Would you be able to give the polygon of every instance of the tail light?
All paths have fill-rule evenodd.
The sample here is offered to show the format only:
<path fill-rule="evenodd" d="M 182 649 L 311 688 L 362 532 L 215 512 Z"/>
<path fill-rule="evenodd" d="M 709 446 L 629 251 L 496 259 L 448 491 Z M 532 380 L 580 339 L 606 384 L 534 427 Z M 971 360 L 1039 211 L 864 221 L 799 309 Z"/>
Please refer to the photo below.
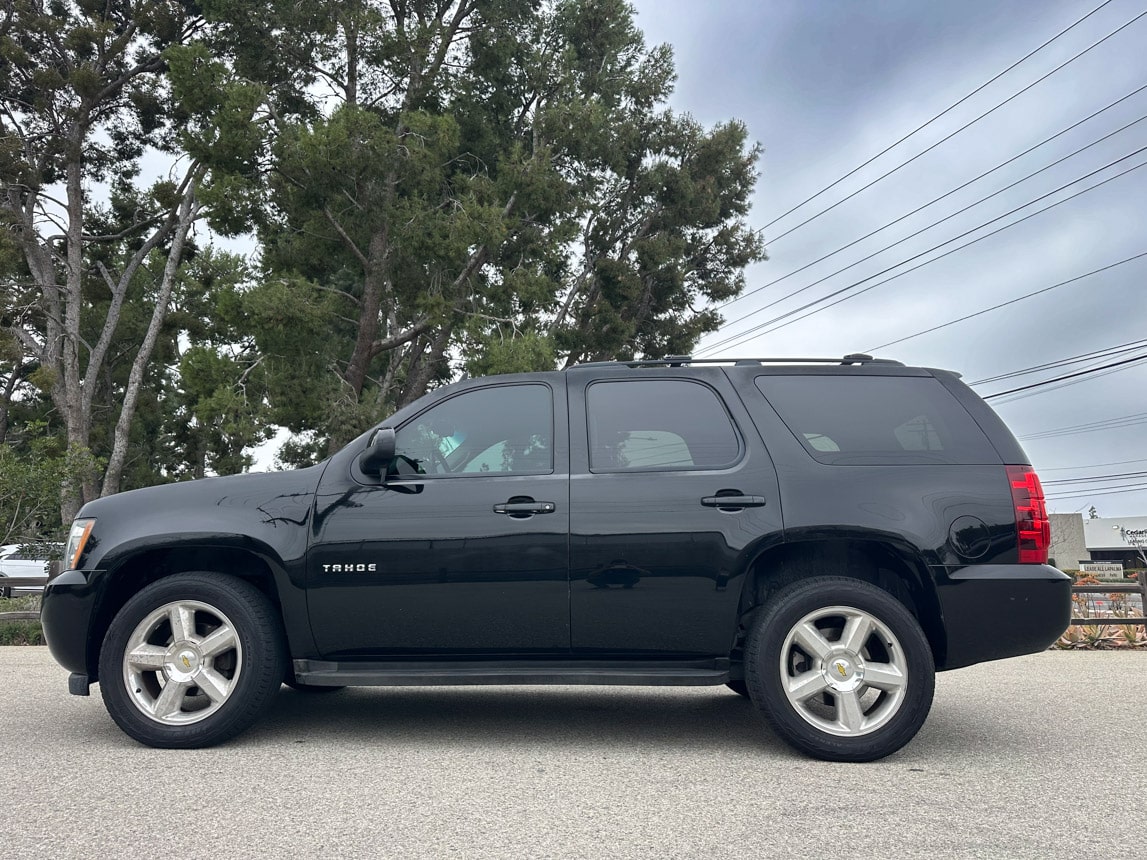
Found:
<path fill-rule="evenodd" d="M 1044 495 L 1039 478 L 1030 465 L 1010 465 L 1006 467 L 1015 511 L 1018 535 L 1019 562 L 1026 564 L 1047 564 L 1050 542 L 1050 522 L 1047 514 Z"/>

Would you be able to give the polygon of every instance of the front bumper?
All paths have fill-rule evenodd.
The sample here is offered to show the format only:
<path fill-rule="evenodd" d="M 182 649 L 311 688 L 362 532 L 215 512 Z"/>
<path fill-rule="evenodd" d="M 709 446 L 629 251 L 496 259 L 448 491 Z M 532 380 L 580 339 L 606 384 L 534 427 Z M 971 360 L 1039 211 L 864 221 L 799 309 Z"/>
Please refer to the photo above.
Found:
<path fill-rule="evenodd" d="M 947 639 L 945 657 L 938 669 L 953 669 L 981 662 L 1043 651 L 1057 640 L 1070 623 L 1072 579 L 1050 565 L 974 565 L 957 568 L 934 568 L 933 572 Z"/>
<path fill-rule="evenodd" d="M 90 647 L 98 591 L 96 586 L 102 571 L 67 570 L 51 580 L 45 588 L 41 606 L 41 622 L 46 642 L 54 659 L 71 673 L 86 675 L 94 680 L 96 676 L 95 656 L 98 650 Z"/>

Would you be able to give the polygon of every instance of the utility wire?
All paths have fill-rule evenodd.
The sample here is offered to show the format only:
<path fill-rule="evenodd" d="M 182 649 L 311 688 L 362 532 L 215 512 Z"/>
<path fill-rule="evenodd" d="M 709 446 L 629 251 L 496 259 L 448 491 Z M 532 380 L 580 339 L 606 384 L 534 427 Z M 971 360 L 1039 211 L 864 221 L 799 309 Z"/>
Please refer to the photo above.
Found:
<path fill-rule="evenodd" d="M 1010 394 L 1042 387 L 1049 384 L 1085 375 L 1089 375 L 1097 371 L 1128 364 L 1147 360 L 1147 352 L 1145 354 L 1087 370 L 1083 370 L 1001 392 L 985 395 L 983 400 L 990 400 Z"/>
<path fill-rule="evenodd" d="M 1109 357 L 1118 354 L 1141 349 L 1147 344 L 1147 339 L 1143 339 L 1126 343 L 1041 364 L 969 382 L 966 384 L 974 386 L 1000 381 L 1046 370 L 1053 369 L 1097 358 Z"/>
<path fill-rule="evenodd" d="M 973 178 L 886 224 L 774 280 L 713 306 L 712 310 L 718 310 L 760 292 L 834 256 L 924 210 L 1016 161 L 1128 99 L 1147 89 L 1145 84 L 1097 111 L 1048 137 L 1018 154 L 1002 162 Z M 1124 129 L 1118 129 L 1113 135 Z"/>
<path fill-rule="evenodd" d="M 1036 432 L 1018 437 L 1019 441 L 1025 441 L 1097 431 L 1147 422 L 1147 412 L 1139 413 L 1082 424 Z"/>
<path fill-rule="evenodd" d="M 851 176 L 954 109 L 1058 39 L 1109 4 L 1111 0 L 1105 1 L 1024 56 L 916 128 L 861 164 L 765 225 L 761 230 L 767 229 Z"/>
<path fill-rule="evenodd" d="M 1101 496 L 1131 492 L 1141 492 L 1147 489 L 1147 483 L 1123 489 L 1102 490 L 1098 491 L 1051 495 L 1045 497 L 1049 500 L 1056 500 L 1072 498 L 1079 498 L 1097 496 Z"/>
<path fill-rule="evenodd" d="M 765 242 L 766 246 L 783 238 L 844 203 L 933 150 L 979 121 L 1015 99 L 1117 34 L 1147 14 L 1146 10 L 1133 18 L 1007 98 L 959 128 L 902 163 L 861 187 L 835 203 L 818 212 L 799 224 Z"/>
<path fill-rule="evenodd" d="M 1053 485 L 1115 480 L 1124 481 L 1132 478 L 1141 479 L 1147 479 L 1147 471 L 1138 471 L 1102 476 L 1092 476 L 1070 479 L 1061 479 L 1042 481 L 1043 486 Z"/>
<path fill-rule="evenodd" d="M 1067 387 L 1092 381 L 1098 378 L 1132 369 L 1141 365 L 1135 364 L 1130 364 L 1120 367 L 1094 373 L 1094 375 L 1080 378 L 1054 385 L 1050 387 L 1010 396 L 1008 399 L 1000 401 L 997 405 L 1008 405 L 1027 398 L 1053 392 Z"/>
<path fill-rule="evenodd" d="M 1065 467 L 1054 467 L 1040 468 L 1038 472 L 1077 470 L 1087 468 L 1099 468 L 1109 466 L 1130 464 L 1147 462 L 1147 458 L 1124 461 L 1117 461 L 1098 464 L 1093 464 Z"/>
<path fill-rule="evenodd" d="M 1138 490 L 1138 488 L 1147 486 L 1147 482 L 1142 482 L 1142 480 L 1131 480 L 1123 484 L 1112 484 L 1109 486 L 1095 486 L 1088 488 L 1073 486 L 1062 487 L 1052 491 L 1052 495 L 1059 495 L 1065 493 L 1108 493 L 1115 492 L 1119 490 Z"/>
<path fill-rule="evenodd" d="M 708 352 L 748 333 L 773 324 L 842 293 L 849 291 L 867 281 L 887 273 L 905 264 L 928 254 L 1000 220 L 1018 212 L 1077 183 L 1085 180 L 1115 165 L 1147 150 L 1147 146 L 1141 148 L 1046 193 L 956 236 L 862 279 L 850 285 L 772 319 L 744 332 L 735 333 L 716 343 L 702 348 L 701 352 Z M 845 268 L 821 278 L 814 282 L 726 323 L 725 326 L 739 323 L 826 281 L 849 268 L 910 239 L 946 220 L 967 210 L 969 206 L 891 244 Z M 997 194 L 1007 189 L 1001 189 Z"/>
<path fill-rule="evenodd" d="M 1138 254 L 1050 286 L 1035 291 L 996 305 L 932 327 L 865 350 L 866 354 L 872 354 L 881 349 L 919 337 L 1008 306 L 1029 298 L 1054 290 L 1135 260 L 1147 256 L 1147 251 Z"/>
<path fill-rule="evenodd" d="M 1143 147 L 1098 169 L 981 224 L 976 227 L 869 276 L 745 331 L 730 336 L 716 343 L 698 350 L 699 355 L 730 345 L 740 345 L 762 330 L 777 323 L 782 323 L 763 333 L 768 333 L 806 318 L 862 294 L 1010 228 L 1145 166 L 1147 162 L 1142 162 L 1014 221 L 879 282 L 797 318 L 782 322 L 796 314 L 850 291 L 873 278 L 878 277 L 969 235 L 1098 173 L 1147 149 Z"/>
<path fill-rule="evenodd" d="M 1147 119 L 1147 114 L 1106 135 L 1091 142 L 1056 160 L 976 200 L 873 252 L 839 269 L 785 295 L 729 321 L 723 324 L 722 328 L 736 324 L 779 304 L 912 239 L 1000 195 L 1098 144 Z"/>

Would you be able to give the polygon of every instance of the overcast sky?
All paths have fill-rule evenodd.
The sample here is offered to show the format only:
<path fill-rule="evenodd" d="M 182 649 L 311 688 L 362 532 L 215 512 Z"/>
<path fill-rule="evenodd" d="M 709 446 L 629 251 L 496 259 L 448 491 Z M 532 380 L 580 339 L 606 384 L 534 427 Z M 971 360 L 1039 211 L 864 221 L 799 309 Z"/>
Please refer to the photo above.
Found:
<path fill-rule="evenodd" d="M 765 149 L 751 221 L 764 232 L 770 259 L 749 271 L 749 290 L 762 287 L 931 201 L 1147 84 L 1147 15 L 927 154 L 805 226 L 797 225 L 955 131 L 1144 11 L 1143 0 L 1113 0 L 1053 43 L 864 169 L 786 217 L 780 216 L 954 103 L 1095 8 L 1102 0 L 967 0 L 957 3 L 910 0 L 637 0 L 638 20 L 650 44 L 666 42 L 674 47 L 679 78 L 672 105 L 708 124 L 739 118 Z M 793 297 L 785 297 L 1147 115 L 1147 88 L 1040 148 L 861 243 L 722 309 L 728 326 L 703 340 L 696 354 L 711 356 L 834 356 L 866 350 L 1147 252 L 1147 165 L 855 298 L 773 331 L 769 325 L 742 343 L 719 342 L 861 280 L 855 292 L 1146 161 L 1147 150 L 880 277 L 864 280 L 1147 146 L 1147 119 L 974 207 Z M 990 401 L 1022 440 L 1050 495 L 1092 493 L 1049 500 L 1049 509 L 1065 513 L 1095 506 L 1101 516 L 1147 515 L 1147 478 L 1055 484 L 1050 481 L 1147 471 L 1147 362 L 1063 386 Z M 970 381 L 1147 339 L 1147 261 L 1144 257 L 1000 310 L 876 351 L 879 356 L 959 371 Z M 1076 364 L 975 388 L 986 395 L 1089 366 Z M 1135 415 L 1124 426 L 1038 439 L 1024 436 Z M 1099 365 L 1147 353 L 1143 347 L 1091 362 Z M 1116 493 L 1109 490 L 1137 484 L 1144 489 Z"/>

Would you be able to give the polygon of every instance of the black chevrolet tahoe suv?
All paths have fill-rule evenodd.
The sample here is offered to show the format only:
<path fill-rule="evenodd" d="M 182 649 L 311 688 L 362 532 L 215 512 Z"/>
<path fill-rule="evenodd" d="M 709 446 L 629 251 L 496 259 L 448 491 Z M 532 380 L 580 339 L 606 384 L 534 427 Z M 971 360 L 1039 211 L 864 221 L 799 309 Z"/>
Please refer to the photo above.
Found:
<path fill-rule="evenodd" d="M 838 359 L 665 360 L 586 364 L 560 371 L 471 379 L 434 390 L 316 466 L 294 471 L 215 478 L 133 491 L 88 503 L 72 525 L 63 572 L 46 587 L 41 618 L 51 653 L 71 673 L 69 691 L 83 696 L 98 679 L 108 712 L 129 736 L 155 747 L 201 747 L 228 739 L 253 723 L 283 684 L 314 693 L 351 685 L 531 684 L 715 685 L 749 698 L 780 738 L 813 757 L 847 761 L 875 760 L 904 746 L 922 726 L 933 698 L 934 672 L 1046 649 L 1070 618 L 1070 579 L 1048 564 L 1049 525 L 1040 483 L 1018 443 L 996 414 L 953 373 L 857 355 Z"/>

